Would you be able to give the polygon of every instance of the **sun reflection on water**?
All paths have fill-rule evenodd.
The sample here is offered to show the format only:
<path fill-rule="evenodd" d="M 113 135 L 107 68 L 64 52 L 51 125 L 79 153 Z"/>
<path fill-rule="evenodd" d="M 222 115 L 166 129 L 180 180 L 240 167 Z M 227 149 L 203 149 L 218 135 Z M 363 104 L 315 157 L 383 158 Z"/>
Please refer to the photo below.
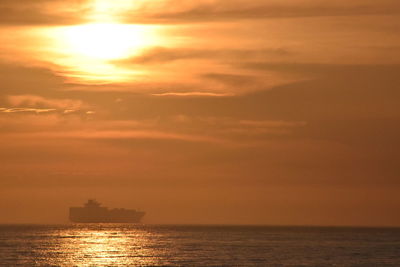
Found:
<path fill-rule="evenodd" d="M 123 226 L 119 227 L 97 226 L 91 226 L 83 228 L 77 228 L 75 230 L 59 233 L 64 237 L 57 250 L 63 253 L 58 257 L 57 262 L 49 262 L 49 264 L 61 264 L 67 266 L 133 266 L 150 266 L 158 263 L 154 252 L 149 245 L 150 242 L 148 233 L 140 228 L 126 228 Z"/>

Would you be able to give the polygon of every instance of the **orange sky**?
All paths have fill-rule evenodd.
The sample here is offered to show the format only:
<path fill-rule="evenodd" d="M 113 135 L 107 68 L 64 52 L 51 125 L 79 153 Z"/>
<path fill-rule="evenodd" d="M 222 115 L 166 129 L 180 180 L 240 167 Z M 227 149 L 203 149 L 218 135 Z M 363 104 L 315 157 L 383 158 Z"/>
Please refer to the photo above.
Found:
<path fill-rule="evenodd" d="M 223 223 L 244 224 L 400 226 L 399 162 L 400 111 L 399 107 L 400 61 L 400 4 L 398 0 L 342 0 L 330 2 L 323 0 L 135 0 L 108 1 L 104 0 L 45 0 L 27 1 L 1 0 L 0 5 L 0 196 L 1 223 L 18 222 L 67 222 L 67 207 L 81 204 L 88 198 L 95 198 L 111 207 L 139 208 L 147 212 L 145 223 Z"/>

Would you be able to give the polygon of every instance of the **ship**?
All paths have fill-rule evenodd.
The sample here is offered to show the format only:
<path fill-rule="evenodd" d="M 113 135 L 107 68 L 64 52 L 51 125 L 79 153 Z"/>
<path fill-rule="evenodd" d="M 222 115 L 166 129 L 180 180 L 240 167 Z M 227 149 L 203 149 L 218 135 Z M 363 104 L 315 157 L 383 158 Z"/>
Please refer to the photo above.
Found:
<path fill-rule="evenodd" d="M 89 199 L 84 205 L 83 207 L 70 207 L 69 212 L 69 218 L 71 222 L 78 223 L 140 223 L 142 218 L 145 214 L 145 212 L 128 209 L 120 208 L 114 209 L 110 209 L 106 207 L 101 206 L 101 204 L 94 199 Z"/>

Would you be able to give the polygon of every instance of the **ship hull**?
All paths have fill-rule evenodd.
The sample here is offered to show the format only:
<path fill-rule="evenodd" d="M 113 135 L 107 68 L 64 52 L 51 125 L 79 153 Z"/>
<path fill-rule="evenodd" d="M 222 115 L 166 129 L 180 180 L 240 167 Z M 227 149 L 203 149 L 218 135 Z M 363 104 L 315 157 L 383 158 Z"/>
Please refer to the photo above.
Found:
<path fill-rule="evenodd" d="M 92 209 L 76 207 L 70 208 L 69 218 L 71 222 L 78 223 L 139 223 L 145 214 L 146 213 L 133 210 L 118 209 L 114 210 L 109 210 L 106 208 L 96 208 Z"/>
<path fill-rule="evenodd" d="M 108 219 L 97 220 L 95 219 L 86 219 L 80 218 L 78 219 L 70 219 L 71 222 L 76 223 L 140 223 L 141 221 L 141 219 L 128 219 L 124 220 Z"/>

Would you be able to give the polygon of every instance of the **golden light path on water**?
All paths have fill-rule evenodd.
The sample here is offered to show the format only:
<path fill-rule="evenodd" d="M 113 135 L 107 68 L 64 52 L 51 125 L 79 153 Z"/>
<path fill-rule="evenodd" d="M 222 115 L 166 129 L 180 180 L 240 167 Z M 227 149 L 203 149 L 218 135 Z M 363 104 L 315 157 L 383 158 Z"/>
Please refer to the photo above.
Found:
<path fill-rule="evenodd" d="M 158 264 L 157 251 L 151 248 L 151 236 L 144 230 L 139 227 L 135 228 L 122 226 L 90 225 L 87 227 L 80 227 L 75 229 L 63 230 L 56 235 L 63 236 L 62 240 L 55 249 L 61 254 L 56 258 L 49 258 L 47 263 L 52 265 L 73 266 L 143 266 L 143 265 L 150 266 Z"/>

